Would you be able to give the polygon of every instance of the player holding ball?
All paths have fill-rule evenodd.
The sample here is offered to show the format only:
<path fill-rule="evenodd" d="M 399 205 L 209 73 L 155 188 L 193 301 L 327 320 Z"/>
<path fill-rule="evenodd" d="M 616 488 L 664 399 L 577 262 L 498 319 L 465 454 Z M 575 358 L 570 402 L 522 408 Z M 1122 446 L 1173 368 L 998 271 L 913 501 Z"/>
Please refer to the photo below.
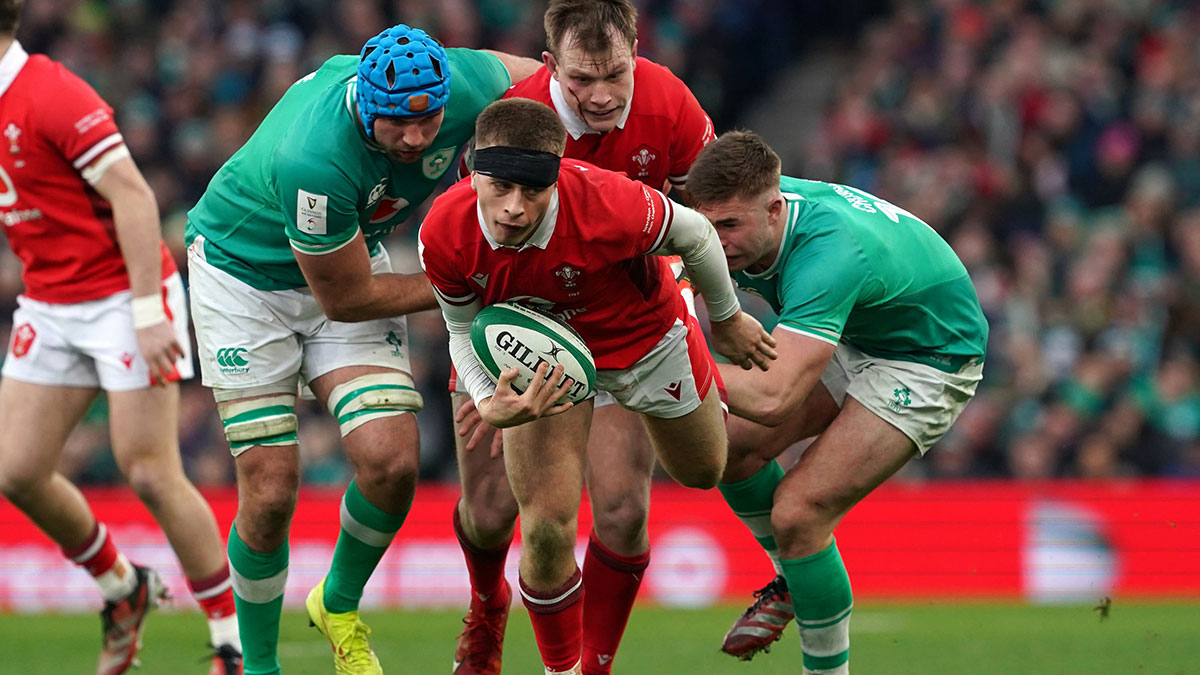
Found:
<path fill-rule="evenodd" d="M 685 486 L 707 489 L 716 485 L 726 461 L 726 440 L 714 365 L 696 320 L 690 316 L 673 280 L 648 255 L 679 255 L 708 306 L 716 351 L 741 366 L 765 368 L 774 355 L 773 342 L 757 321 L 740 310 L 715 232 L 703 216 L 626 177 L 574 160 L 562 160 L 567 131 L 556 113 L 542 103 L 509 98 L 492 104 L 477 118 L 474 172 L 436 200 L 420 232 L 421 257 L 448 325 L 452 360 L 484 421 L 503 430 L 505 466 L 519 508 L 523 543 L 519 588 L 531 618 L 546 673 L 580 673 L 583 581 L 573 553 L 583 475 L 583 458 L 592 416 L 592 401 L 557 404 L 572 382 L 561 380 L 562 368 L 540 364 L 538 374 L 551 376 L 518 394 L 510 385 L 517 369 L 506 370 L 495 384 L 471 352 L 470 323 L 484 306 L 516 299 L 548 309 L 578 331 L 595 358 L 598 389 L 610 392 L 621 406 L 641 413 L 658 458 L 671 476 Z"/>

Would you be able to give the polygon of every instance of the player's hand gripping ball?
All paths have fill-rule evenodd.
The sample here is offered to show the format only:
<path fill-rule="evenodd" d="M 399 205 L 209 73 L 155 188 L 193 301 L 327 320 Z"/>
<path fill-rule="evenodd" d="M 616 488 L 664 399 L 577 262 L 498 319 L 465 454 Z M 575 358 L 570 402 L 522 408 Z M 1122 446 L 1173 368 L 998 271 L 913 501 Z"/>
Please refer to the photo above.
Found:
<path fill-rule="evenodd" d="M 494 383 L 499 381 L 500 372 L 515 367 L 520 373 L 512 382 L 512 388 L 520 394 L 527 389 L 540 363 L 544 361 L 549 365 L 548 373 L 557 365 L 564 365 L 564 376 L 574 381 L 561 402 L 581 402 L 595 392 L 596 372 L 594 360 L 590 351 L 578 334 L 567 324 L 549 313 L 519 303 L 501 302 L 483 308 L 473 320 L 470 332 L 472 351 Z"/>

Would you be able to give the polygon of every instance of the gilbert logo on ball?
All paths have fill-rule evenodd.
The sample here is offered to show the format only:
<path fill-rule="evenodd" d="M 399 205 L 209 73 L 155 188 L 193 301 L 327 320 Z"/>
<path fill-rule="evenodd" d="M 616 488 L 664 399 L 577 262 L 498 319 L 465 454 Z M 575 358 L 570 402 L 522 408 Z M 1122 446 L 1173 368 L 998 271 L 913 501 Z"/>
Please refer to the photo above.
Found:
<path fill-rule="evenodd" d="M 519 393 L 526 390 L 540 364 L 547 363 L 550 369 L 561 364 L 564 368 L 564 375 L 573 381 L 563 399 L 575 402 L 583 401 L 595 392 L 595 362 L 585 343 L 569 325 L 551 314 L 518 303 L 502 302 L 484 308 L 474 319 L 471 328 L 471 346 L 476 357 L 494 382 L 498 382 L 500 372 L 515 367 L 520 372 L 511 385 Z"/>

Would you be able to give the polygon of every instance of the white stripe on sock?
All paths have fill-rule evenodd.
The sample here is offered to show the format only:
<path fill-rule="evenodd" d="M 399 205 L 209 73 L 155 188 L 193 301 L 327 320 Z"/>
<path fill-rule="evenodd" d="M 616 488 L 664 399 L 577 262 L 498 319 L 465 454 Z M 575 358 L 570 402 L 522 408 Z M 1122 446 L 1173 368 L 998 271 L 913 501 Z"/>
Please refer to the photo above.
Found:
<path fill-rule="evenodd" d="M 193 592 L 193 597 L 198 600 L 203 600 L 218 596 L 223 593 L 228 589 L 231 588 L 232 582 L 231 578 L 227 578 L 225 581 L 209 589 L 203 591 Z"/>
<path fill-rule="evenodd" d="M 822 628 L 810 628 L 798 623 L 803 652 L 811 656 L 822 657 L 828 657 L 840 654 L 848 650 L 850 646 L 849 635 L 850 613 L 848 609 L 842 619 L 829 626 Z"/>
<path fill-rule="evenodd" d="M 397 532 L 388 533 L 374 529 L 356 520 L 350 512 L 344 495 L 340 508 L 340 527 L 355 538 L 369 546 L 380 548 L 388 548 Z"/>
<path fill-rule="evenodd" d="M 288 572 L 287 567 L 273 576 L 263 579 L 248 579 L 239 574 L 235 567 L 231 566 L 230 572 L 233 589 L 237 596 L 247 602 L 258 604 L 266 604 L 280 597 L 284 594 Z"/>
<path fill-rule="evenodd" d="M 583 582 L 582 574 L 575 584 L 569 589 L 557 597 L 546 599 L 533 597 L 527 594 L 522 586 L 520 589 L 522 596 L 529 602 L 536 605 L 547 606 L 553 605 L 565 599 L 580 588 Z"/>
<path fill-rule="evenodd" d="M 96 555 L 107 539 L 107 529 L 104 523 L 98 523 L 97 528 L 97 535 L 93 542 L 85 551 L 74 557 L 70 558 L 74 563 L 83 563 Z"/>

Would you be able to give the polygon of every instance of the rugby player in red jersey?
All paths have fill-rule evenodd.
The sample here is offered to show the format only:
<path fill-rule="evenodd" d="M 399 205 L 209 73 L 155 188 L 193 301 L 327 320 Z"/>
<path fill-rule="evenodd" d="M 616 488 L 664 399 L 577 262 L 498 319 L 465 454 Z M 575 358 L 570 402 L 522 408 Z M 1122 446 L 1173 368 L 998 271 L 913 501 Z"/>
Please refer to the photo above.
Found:
<path fill-rule="evenodd" d="M 105 525 L 97 521 L 80 491 L 55 469 L 68 436 L 101 389 L 107 393 L 114 457 L 131 486 L 162 527 L 178 557 L 193 594 L 209 618 L 213 675 L 242 673 L 241 653 L 227 561 L 211 509 L 183 473 L 178 445 L 179 380 L 192 377 L 183 282 L 160 238 L 156 199 L 131 158 L 108 106 L 86 82 L 44 56 L 27 54 L 15 37 L 22 0 L 1 0 L 0 17 L 0 129 L 8 148 L 0 154 L 0 213 L 10 245 L 23 264 L 24 289 L 13 318 L 13 332 L 0 383 L 0 491 L 63 549 L 65 555 L 93 575 L 105 600 L 99 675 L 117 675 L 135 665 L 144 618 L 166 592 L 157 571 L 131 563 L 116 547 Z"/>
<path fill-rule="evenodd" d="M 664 67 L 637 55 L 636 10 L 629 0 L 553 0 L 544 16 L 549 51 L 543 52 L 544 66 L 508 90 L 505 96 L 533 99 L 554 108 L 568 132 L 564 158 L 583 160 L 653 187 L 681 194 L 689 166 L 714 135 L 712 122 L 685 84 Z M 594 521 L 583 566 L 584 583 L 593 590 L 584 602 L 583 672 L 589 675 L 609 674 L 651 554 L 646 527 L 654 453 L 635 414 L 613 404 L 612 397 L 602 392 L 596 399 L 593 426 L 585 462 L 585 475 Z M 512 595 L 502 573 L 517 517 L 517 505 L 509 489 L 499 453 L 469 452 L 475 443 L 492 441 L 491 427 L 479 427 L 468 396 L 461 389 L 454 394 L 462 498 L 455 508 L 454 526 L 467 563 L 472 586 L 471 603 L 455 655 L 455 675 L 495 675 L 500 672 L 503 636 Z M 691 303 L 690 282 L 681 278 L 681 291 Z M 650 264 L 681 266 L 676 258 L 664 258 Z"/>
<path fill-rule="evenodd" d="M 576 405 L 555 403 L 571 382 L 562 380 L 559 366 L 521 394 L 511 389 L 512 369 L 494 385 L 470 351 L 468 332 L 471 321 L 483 306 L 507 299 L 542 306 L 567 321 L 586 342 L 596 359 L 598 388 L 613 395 L 618 404 L 641 414 L 658 458 L 671 476 L 687 487 L 712 488 L 725 463 L 724 424 L 712 361 L 695 317 L 690 314 L 669 270 L 654 256 L 679 255 L 709 307 L 715 348 L 737 365 L 764 367 L 773 356 L 772 342 L 757 322 L 740 310 L 712 226 L 695 211 L 672 203 L 660 191 L 583 162 L 561 159 L 567 133 L 557 113 L 542 104 L 522 99 L 507 99 L 490 105 L 477 119 L 474 173 L 436 200 L 420 231 L 421 258 L 448 323 L 452 359 L 484 422 L 503 430 L 504 462 L 521 518 L 523 546 L 519 584 L 547 673 L 581 673 L 584 581 L 573 554 L 585 453 L 593 409 L 591 399 Z"/>

